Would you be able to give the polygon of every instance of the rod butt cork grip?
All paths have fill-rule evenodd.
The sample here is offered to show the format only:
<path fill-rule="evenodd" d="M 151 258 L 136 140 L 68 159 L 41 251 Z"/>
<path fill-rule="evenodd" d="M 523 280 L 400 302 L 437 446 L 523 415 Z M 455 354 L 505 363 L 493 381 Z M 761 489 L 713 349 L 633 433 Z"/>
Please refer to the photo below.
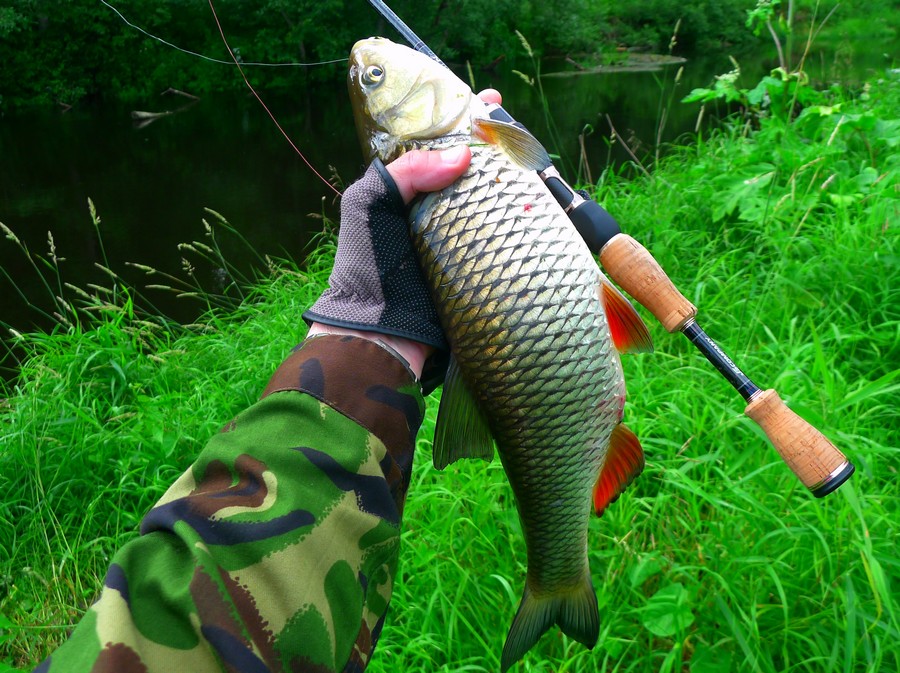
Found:
<path fill-rule="evenodd" d="M 698 311 L 678 290 L 652 255 L 636 240 L 624 233 L 619 233 L 609 240 L 599 253 L 600 262 L 611 278 L 631 296 L 654 315 L 669 332 L 679 331 Z"/>
<path fill-rule="evenodd" d="M 775 390 L 770 389 L 761 392 L 752 398 L 744 413 L 757 423 L 764 431 L 786 464 L 816 497 L 823 497 L 834 491 L 854 473 L 854 466 L 824 435 L 787 407 Z"/>

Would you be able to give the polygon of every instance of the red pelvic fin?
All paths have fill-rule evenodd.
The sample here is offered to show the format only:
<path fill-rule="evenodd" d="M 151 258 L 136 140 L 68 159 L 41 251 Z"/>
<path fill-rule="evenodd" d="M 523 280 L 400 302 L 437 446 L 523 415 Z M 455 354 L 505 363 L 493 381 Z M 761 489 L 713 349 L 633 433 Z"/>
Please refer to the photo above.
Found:
<path fill-rule="evenodd" d="M 601 285 L 600 293 L 610 329 L 613 342 L 619 353 L 648 353 L 653 351 L 652 339 L 645 323 L 625 296 L 608 281 L 604 279 Z"/>
<path fill-rule="evenodd" d="M 637 437 L 625 424 L 620 424 L 614 428 L 611 435 L 606 460 L 594 487 L 593 496 L 594 509 L 598 516 L 602 515 L 608 505 L 615 501 L 632 481 L 641 473 L 645 464 L 643 450 Z"/>

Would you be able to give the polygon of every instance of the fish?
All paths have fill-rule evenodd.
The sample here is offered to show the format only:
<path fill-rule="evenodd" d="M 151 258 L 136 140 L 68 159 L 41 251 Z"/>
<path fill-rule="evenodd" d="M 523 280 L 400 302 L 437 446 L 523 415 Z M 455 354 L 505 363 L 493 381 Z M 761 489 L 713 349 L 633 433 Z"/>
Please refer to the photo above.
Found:
<path fill-rule="evenodd" d="M 589 649 L 595 646 L 599 632 L 598 604 L 588 562 L 588 527 L 592 512 L 601 513 L 644 468 L 644 455 L 638 438 L 622 423 L 626 387 L 618 353 L 652 351 L 650 334 L 634 308 L 603 274 L 589 249 L 536 172 L 550 164 L 546 151 L 532 135 L 515 124 L 491 119 L 486 105 L 445 66 L 415 51 L 381 37 L 357 41 L 350 54 L 348 87 L 358 134 L 366 157 L 388 162 L 410 149 L 442 149 L 465 143 L 471 147 L 471 165 L 456 182 L 413 203 L 410 214 L 410 238 L 450 347 L 450 361 L 441 396 L 433 443 L 433 463 L 439 470 L 462 458 L 492 459 L 496 448 L 513 492 L 525 539 L 527 568 L 522 597 L 501 653 L 501 671 L 506 672 L 554 625 Z"/>

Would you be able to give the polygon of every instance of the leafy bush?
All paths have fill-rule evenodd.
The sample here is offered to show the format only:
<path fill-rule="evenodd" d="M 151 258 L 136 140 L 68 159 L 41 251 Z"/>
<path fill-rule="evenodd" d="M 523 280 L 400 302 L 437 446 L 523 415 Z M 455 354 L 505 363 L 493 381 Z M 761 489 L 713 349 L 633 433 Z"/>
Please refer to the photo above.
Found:
<path fill-rule="evenodd" d="M 745 44 L 749 38 L 742 26 L 746 10 L 753 6 L 752 0 L 733 0 L 726 2 L 703 0 L 699 2 L 681 3 L 668 0 L 639 0 L 619 4 L 615 14 L 613 35 L 617 41 L 623 44 L 660 52 L 665 51 L 678 22 L 677 53 L 692 54 L 721 49 L 725 45 Z"/>
<path fill-rule="evenodd" d="M 794 409 L 826 433 L 855 463 L 858 473 L 836 493 L 817 501 L 805 492 L 741 411 L 738 397 L 684 340 L 653 327 L 657 354 L 622 361 L 630 385 L 626 421 L 640 435 L 648 460 L 644 473 L 602 518 L 591 523 L 589 557 L 604 621 L 599 643 L 592 652 L 562 636 L 545 636 L 521 666 L 524 671 L 685 671 L 879 673 L 900 667 L 900 606 L 894 582 L 900 502 L 895 474 L 900 378 L 900 242 L 898 238 L 900 81 L 880 80 L 858 96 L 826 91 L 789 121 L 761 110 L 750 124 L 745 116 L 662 158 L 650 175 L 626 180 L 623 171 L 607 173 L 595 190 L 609 211 L 651 250 L 675 282 L 699 308 L 704 327 L 756 381 L 778 388 Z M 132 312 L 128 293 L 100 297 L 95 318 L 50 336 L 26 335 L 23 339 L 32 356 L 0 405 L 0 523 L 0 659 L 32 666 L 59 642 L 99 588 L 109 552 L 134 535 L 137 521 L 216 429 L 257 394 L 276 362 L 297 338 L 298 316 L 324 286 L 334 249 L 328 239 L 302 273 L 288 265 L 257 285 L 240 308 L 188 329 L 145 324 Z M 429 464 L 436 400 L 431 398 L 404 517 L 403 556 L 387 622 L 370 671 L 497 670 L 501 644 L 520 593 L 525 556 L 511 494 L 500 465 L 466 462 L 439 473 Z"/>
<path fill-rule="evenodd" d="M 230 61 L 207 3 L 184 0 L 135 0 L 111 3 L 124 17 L 145 31 L 184 49 L 227 62 L 223 65 L 167 47 L 124 22 L 112 9 L 99 2 L 8 0 L 0 9 L 0 86 L 2 106 L 72 104 L 87 96 L 133 100 L 171 87 L 196 94 L 240 88 L 242 84 Z M 704 49 L 737 39 L 746 0 L 681 4 L 670 0 L 645 0 L 635 3 L 612 3 L 605 0 L 574 0 L 562 4 L 511 0 L 395 0 L 391 6 L 443 59 L 485 66 L 498 57 L 515 58 L 523 54 L 514 30 L 523 32 L 539 55 L 605 51 L 615 41 L 665 50 L 676 22 L 682 20 L 679 41 L 681 51 Z M 365 3 L 352 7 L 337 0 L 217 0 L 213 3 L 231 47 L 246 62 L 279 63 L 314 63 L 346 58 L 353 42 L 376 33 L 392 38 L 396 33 Z M 300 68 L 253 68 L 249 76 L 260 88 L 292 90 L 305 80 L 344 77 L 342 64 Z"/>

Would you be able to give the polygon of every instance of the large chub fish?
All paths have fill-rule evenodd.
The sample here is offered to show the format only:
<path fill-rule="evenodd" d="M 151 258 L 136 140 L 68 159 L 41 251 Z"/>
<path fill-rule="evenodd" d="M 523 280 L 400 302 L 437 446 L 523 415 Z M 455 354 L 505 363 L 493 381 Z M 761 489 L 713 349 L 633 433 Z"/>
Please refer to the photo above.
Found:
<path fill-rule="evenodd" d="M 587 530 L 592 505 L 599 514 L 643 468 L 643 453 L 635 436 L 621 423 L 625 396 L 624 380 L 617 350 L 650 350 L 649 334 L 632 307 L 601 273 L 590 251 L 534 171 L 549 164 L 545 150 L 528 133 L 510 124 L 489 119 L 485 105 L 445 67 L 410 49 L 376 37 L 356 43 L 350 57 L 349 87 L 360 138 L 370 157 L 389 161 L 410 148 L 441 148 L 463 143 L 471 145 L 472 161 L 466 173 L 450 187 L 425 197 L 412 209 L 411 235 L 452 351 L 435 433 L 434 462 L 439 469 L 462 457 L 492 458 L 495 443 L 516 498 L 526 544 L 529 565 L 523 595 L 501 656 L 502 670 L 508 669 L 554 624 L 587 647 L 594 647 L 599 634 L 599 615 L 587 558 Z"/>

